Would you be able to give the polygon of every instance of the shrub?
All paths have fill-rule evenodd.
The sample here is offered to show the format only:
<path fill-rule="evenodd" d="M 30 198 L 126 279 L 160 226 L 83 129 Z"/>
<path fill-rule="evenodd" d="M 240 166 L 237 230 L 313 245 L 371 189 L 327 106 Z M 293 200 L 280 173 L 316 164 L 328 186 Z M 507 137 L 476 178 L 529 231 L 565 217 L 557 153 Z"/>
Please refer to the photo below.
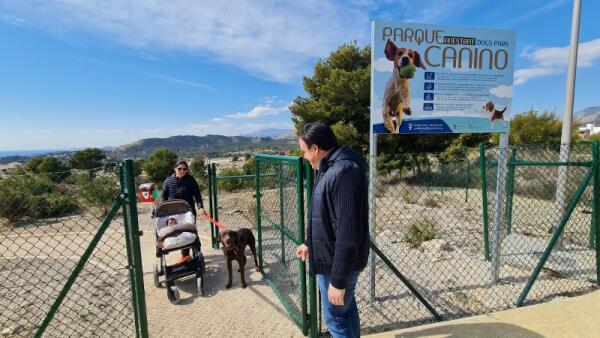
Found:
<path fill-rule="evenodd" d="M 223 179 L 219 180 L 218 184 L 220 189 L 230 192 L 234 191 L 238 191 L 247 188 L 252 188 L 254 180 L 246 178 L 236 178 L 234 179 Z M 224 168 L 219 174 L 220 177 L 244 175 L 244 170 L 237 168 Z"/>
<path fill-rule="evenodd" d="M 416 204 L 417 202 L 417 198 L 413 195 L 411 194 L 407 191 L 406 190 L 403 194 L 403 199 L 405 203 L 410 204 Z"/>
<path fill-rule="evenodd" d="M 416 219 L 408 225 L 408 229 L 403 238 L 412 248 L 419 248 L 423 242 L 434 239 L 437 235 L 437 229 L 436 231 L 437 224 L 433 220 L 429 219 Z"/>
<path fill-rule="evenodd" d="M 424 199 L 423 204 L 427 207 L 431 208 L 435 208 L 439 207 L 439 205 L 434 196 L 429 195 Z"/>
<path fill-rule="evenodd" d="M 72 197 L 56 193 L 43 194 L 45 195 L 32 196 L 30 204 L 30 215 L 36 218 L 41 218 L 39 219 L 54 217 L 58 217 L 72 213 L 78 209 L 78 205 Z"/>
<path fill-rule="evenodd" d="M 78 209 L 78 205 L 75 198 L 69 195 L 64 187 L 56 184 L 46 176 L 14 176 L 0 182 L 0 217 L 8 218 L 9 222 L 14 222 L 25 219 L 38 218 L 58 217 L 72 213 Z"/>
<path fill-rule="evenodd" d="M 82 199 L 83 204 L 89 207 L 99 209 L 103 216 L 109 212 L 113 202 L 119 191 L 119 185 L 114 179 L 106 177 L 95 177 L 94 179 L 83 186 L 80 191 L 80 195 Z"/>
<path fill-rule="evenodd" d="M 30 196 L 27 192 L 20 189 L 5 189 L 5 185 L 1 183 L 0 188 L 0 217 L 6 218 L 11 223 L 22 219 L 29 214 L 29 197 Z"/>

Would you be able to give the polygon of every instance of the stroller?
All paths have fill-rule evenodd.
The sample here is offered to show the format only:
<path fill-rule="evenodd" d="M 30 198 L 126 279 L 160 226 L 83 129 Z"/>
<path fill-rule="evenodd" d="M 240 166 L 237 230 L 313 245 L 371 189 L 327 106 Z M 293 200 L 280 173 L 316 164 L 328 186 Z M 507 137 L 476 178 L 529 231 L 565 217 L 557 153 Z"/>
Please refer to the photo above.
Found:
<path fill-rule="evenodd" d="M 160 276 L 164 276 L 164 281 L 167 291 L 168 300 L 173 304 L 178 304 L 180 300 L 180 292 L 174 284 L 175 280 L 184 278 L 188 276 L 195 275 L 198 294 L 204 295 L 204 281 L 203 277 L 205 268 L 204 256 L 202 254 L 198 234 L 195 223 L 196 219 L 188 203 L 183 200 L 171 200 L 160 203 L 152 212 L 154 223 L 156 241 L 156 255 L 160 260 L 160 264 L 154 264 L 154 283 L 156 287 L 161 287 Z M 192 250 L 192 259 L 179 264 L 167 265 L 165 256 L 172 251 L 179 251 L 186 248 Z M 167 226 L 167 220 L 171 223 Z"/>

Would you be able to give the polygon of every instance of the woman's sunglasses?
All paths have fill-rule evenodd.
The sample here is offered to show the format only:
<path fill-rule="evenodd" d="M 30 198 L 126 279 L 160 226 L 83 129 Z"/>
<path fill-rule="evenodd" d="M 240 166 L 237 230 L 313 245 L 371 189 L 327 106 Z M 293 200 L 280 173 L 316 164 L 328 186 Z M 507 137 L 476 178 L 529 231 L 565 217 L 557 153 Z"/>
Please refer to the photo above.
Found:
<path fill-rule="evenodd" d="M 189 169 L 182 167 L 177 167 L 176 170 L 181 171 L 186 171 Z"/>

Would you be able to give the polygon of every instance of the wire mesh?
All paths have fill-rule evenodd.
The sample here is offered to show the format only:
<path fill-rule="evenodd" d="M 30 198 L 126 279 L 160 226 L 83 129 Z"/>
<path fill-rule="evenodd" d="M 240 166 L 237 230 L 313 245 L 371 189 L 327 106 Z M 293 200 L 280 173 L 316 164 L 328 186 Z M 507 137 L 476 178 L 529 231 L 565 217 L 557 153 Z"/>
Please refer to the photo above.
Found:
<path fill-rule="evenodd" d="M 275 289 L 287 310 L 299 326 L 301 326 L 303 301 L 302 294 L 306 287 L 304 278 L 303 263 L 295 257 L 296 247 L 303 242 L 303 229 L 299 229 L 299 218 L 301 214 L 298 208 L 298 194 L 303 194 L 302 190 L 298 191 L 297 178 L 301 174 L 298 170 L 297 161 L 280 160 L 260 157 L 257 161 L 260 175 L 259 182 L 262 251 L 263 273 Z"/>
<path fill-rule="evenodd" d="M 31 173 L 23 170 L 4 175 L 0 180 L 0 278 L 3 282 L 0 291 L 0 329 L 9 335 L 25 337 L 32 336 L 40 322 L 47 313 L 90 242 L 102 220 L 109 210 L 119 191 L 118 178 L 114 171 L 97 169 L 90 172 L 72 171 L 49 173 Z M 75 337 L 87 337 L 100 335 L 121 336 L 136 336 L 122 215 L 119 213 L 111 223 L 45 332 L 45 336 Z"/>
<path fill-rule="evenodd" d="M 232 230 L 238 230 L 242 228 L 246 228 L 251 229 L 256 232 L 256 211 L 255 188 L 255 182 L 253 174 L 235 177 L 221 176 L 217 176 L 217 194 L 219 213 L 219 221 Z"/>
<path fill-rule="evenodd" d="M 559 160 L 559 149 L 526 147 L 506 149 L 491 148 L 486 150 L 485 182 L 488 229 L 485 241 L 482 185 L 479 165 L 480 157 L 477 151 L 469 151 L 464 158 L 452 161 L 444 161 L 442 156 L 434 154 L 419 154 L 420 161 L 405 161 L 410 165 L 378 176 L 374 193 L 376 218 L 374 242 L 392 263 L 445 319 L 476 315 L 513 307 L 539 261 L 562 214 L 557 212 L 554 204 L 559 167 L 547 165 Z M 595 249 L 589 247 L 591 218 L 591 188 L 589 183 L 567 224 L 561 245 L 554 250 L 527 298 L 527 303 L 541 302 L 553 297 L 587 291 L 596 287 Z M 375 283 L 369 284 L 369 267 L 362 273 L 356 290 L 363 332 L 374 332 L 431 321 L 433 317 L 377 256 L 373 270 Z M 564 167 L 567 174 L 566 204 L 570 201 L 590 168 L 578 162 L 591 162 L 591 147 L 579 147 L 571 152 L 570 160 L 578 163 Z M 505 199 L 496 203 L 496 190 L 499 177 L 504 179 Z M 507 165 L 498 170 L 498 160 L 506 160 Z M 498 280 L 494 278 L 494 270 L 498 271 Z M 495 218 L 498 206 L 502 210 Z"/>

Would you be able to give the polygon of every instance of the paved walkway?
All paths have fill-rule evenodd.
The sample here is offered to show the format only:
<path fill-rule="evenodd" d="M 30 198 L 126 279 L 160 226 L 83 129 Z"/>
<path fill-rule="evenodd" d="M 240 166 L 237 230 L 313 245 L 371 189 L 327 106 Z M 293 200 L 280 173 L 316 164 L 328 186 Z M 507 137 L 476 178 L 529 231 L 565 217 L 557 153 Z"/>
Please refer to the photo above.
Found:
<path fill-rule="evenodd" d="M 373 338 L 396 337 L 408 338 L 417 337 L 434 337 L 438 338 L 455 337 L 488 337 L 492 338 L 541 337 L 583 337 L 587 338 L 600 337 L 600 289 L 589 294 L 571 298 L 561 298 L 548 303 L 513 309 L 485 315 L 438 323 L 369 336 Z"/>

